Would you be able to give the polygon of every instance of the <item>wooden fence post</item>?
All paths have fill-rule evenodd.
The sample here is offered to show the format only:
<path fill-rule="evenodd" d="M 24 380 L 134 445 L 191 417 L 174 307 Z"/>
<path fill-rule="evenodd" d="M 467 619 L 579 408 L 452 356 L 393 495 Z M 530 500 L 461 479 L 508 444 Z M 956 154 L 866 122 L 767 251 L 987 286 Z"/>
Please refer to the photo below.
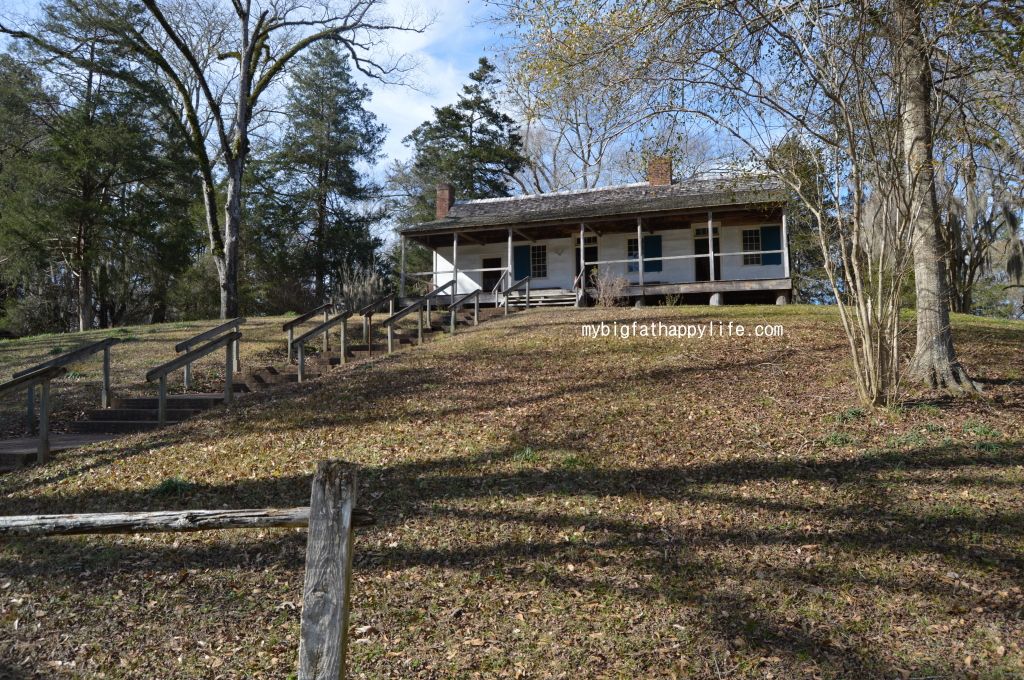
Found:
<path fill-rule="evenodd" d="M 299 680 L 343 680 L 346 672 L 347 634 L 349 614 L 349 594 L 352 575 L 353 543 L 352 512 L 355 506 L 357 485 L 355 470 L 341 461 L 319 461 L 312 483 L 306 562 L 306 569 L 300 630 L 299 661 Z"/>
<path fill-rule="evenodd" d="M 294 329 L 289 327 L 288 332 L 288 338 L 287 361 L 289 364 L 292 362 L 292 358 L 293 348 L 292 344 L 294 337 Z"/>
<path fill-rule="evenodd" d="M 474 298 L 474 326 L 479 325 L 480 296 L 480 291 L 478 290 Z"/>
<path fill-rule="evenodd" d="M 423 342 L 423 307 L 420 305 L 419 310 L 418 319 L 418 337 L 417 344 L 422 346 Z"/>
<path fill-rule="evenodd" d="M 234 370 L 237 372 L 241 370 L 240 359 L 240 345 L 241 335 L 239 338 L 234 341 Z M 240 327 L 236 325 L 235 330 L 236 332 L 240 332 Z"/>
<path fill-rule="evenodd" d="M 329 351 L 329 329 L 325 329 L 323 335 L 323 350 L 325 357 Z M 323 320 L 325 324 L 329 319 L 329 313 L 325 310 L 323 314 Z"/>
<path fill-rule="evenodd" d="M 305 375 L 305 358 L 304 343 L 300 343 L 298 350 L 298 357 L 297 380 L 298 383 L 304 382 Z"/>

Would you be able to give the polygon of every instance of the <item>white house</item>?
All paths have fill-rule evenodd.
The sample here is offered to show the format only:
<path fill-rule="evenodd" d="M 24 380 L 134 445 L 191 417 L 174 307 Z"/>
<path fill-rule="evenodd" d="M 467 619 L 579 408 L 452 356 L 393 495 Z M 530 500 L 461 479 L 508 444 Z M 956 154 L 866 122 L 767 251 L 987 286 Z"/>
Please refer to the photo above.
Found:
<path fill-rule="evenodd" d="M 451 185 L 438 185 L 437 220 L 402 230 L 403 249 L 408 238 L 429 248 L 434 252 L 433 272 L 416 272 L 438 286 L 457 278 L 457 295 L 482 289 L 484 300 L 496 300 L 489 295 L 529 276 L 533 292 L 572 295 L 581 283 L 580 270 L 587 272 L 582 280 L 592 296 L 594 277 L 613 273 L 629 280 L 628 295 L 642 300 L 673 293 L 692 303 L 786 303 L 792 291 L 785 209 L 787 195 L 779 181 L 761 178 L 733 177 L 672 181 L 670 159 L 658 158 L 651 163 L 650 181 L 588 190 L 456 202 Z M 406 277 L 403 258 L 403 291 Z"/>

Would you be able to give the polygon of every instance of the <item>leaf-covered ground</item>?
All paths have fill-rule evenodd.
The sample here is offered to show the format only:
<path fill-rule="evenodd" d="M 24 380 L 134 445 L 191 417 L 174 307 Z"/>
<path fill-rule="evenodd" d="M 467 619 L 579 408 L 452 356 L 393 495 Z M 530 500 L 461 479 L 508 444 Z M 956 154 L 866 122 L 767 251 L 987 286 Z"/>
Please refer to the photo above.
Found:
<path fill-rule="evenodd" d="M 57 456 L 53 463 L 0 477 L 0 514 L 305 505 L 316 460 L 341 457 L 360 466 L 360 505 L 372 509 L 379 525 L 358 532 L 350 678 L 1024 678 L 1022 497 L 1024 420 L 1023 324 L 957 316 L 954 336 L 964 363 L 985 382 L 983 398 L 963 400 L 912 392 L 900 410 L 860 411 L 849 388 L 846 345 L 833 310 L 793 307 L 530 310 L 382 360 L 340 368 L 312 383 L 238 400 L 235 406 L 168 429 Z M 295 674 L 305 541 L 304 529 L 4 541 L 0 546 L 0 677 L 179 678 L 286 678 Z M 784 324 L 783 338 L 583 338 L 581 323 L 705 323 L 711 321 Z M 152 492 L 172 476 L 191 483 L 172 496 Z"/>

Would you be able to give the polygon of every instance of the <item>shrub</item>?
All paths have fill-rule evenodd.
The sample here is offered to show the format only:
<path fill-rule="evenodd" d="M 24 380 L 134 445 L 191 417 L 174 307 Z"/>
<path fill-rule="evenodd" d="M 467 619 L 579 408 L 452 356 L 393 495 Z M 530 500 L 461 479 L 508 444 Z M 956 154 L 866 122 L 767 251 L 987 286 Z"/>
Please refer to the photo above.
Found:
<path fill-rule="evenodd" d="M 591 276 L 591 285 L 597 290 L 597 302 L 600 307 L 614 307 L 619 305 L 625 298 L 629 285 L 629 281 L 621 276 L 605 271 L 600 273 L 594 272 Z"/>

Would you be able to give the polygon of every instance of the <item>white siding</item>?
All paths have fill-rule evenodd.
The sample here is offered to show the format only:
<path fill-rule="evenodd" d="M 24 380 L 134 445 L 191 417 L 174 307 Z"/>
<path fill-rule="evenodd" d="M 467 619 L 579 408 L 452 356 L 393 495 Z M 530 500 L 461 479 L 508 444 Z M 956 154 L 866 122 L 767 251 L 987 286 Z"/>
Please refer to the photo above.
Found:
<path fill-rule="evenodd" d="M 722 279 L 727 280 L 782 278 L 785 273 L 784 265 L 742 265 L 742 231 L 763 225 L 723 227 L 716 221 L 713 226 L 719 227 L 720 251 L 737 255 L 721 255 Z M 535 243 L 516 241 L 513 245 L 547 245 L 548 277 L 535 279 L 532 288 L 571 288 L 576 268 L 575 237 L 558 239 L 539 240 Z M 459 282 L 460 294 L 481 288 L 484 274 L 480 272 L 466 272 L 462 270 L 482 268 L 484 258 L 500 258 L 502 267 L 508 267 L 508 242 L 484 245 L 460 242 L 458 250 Z M 695 259 L 662 260 L 662 272 L 645 272 L 645 283 L 682 283 L 695 281 Z M 662 237 L 662 256 L 692 255 L 694 251 L 694 228 L 669 230 L 654 232 Z M 637 237 L 634 233 L 610 234 L 598 237 L 599 260 L 625 260 L 627 256 L 627 239 Z M 434 255 L 434 271 L 452 271 L 452 245 L 437 249 Z M 625 277 L 632 283 L 639 283 L 639 272 L 627 272 L 627 262 L 603 266 L 599 269 Z M 451 274 L 435 274 L 435 285 L 441 285 L 451 280 Z M 705 223 L 694 223 L 695 228 Z"/>

